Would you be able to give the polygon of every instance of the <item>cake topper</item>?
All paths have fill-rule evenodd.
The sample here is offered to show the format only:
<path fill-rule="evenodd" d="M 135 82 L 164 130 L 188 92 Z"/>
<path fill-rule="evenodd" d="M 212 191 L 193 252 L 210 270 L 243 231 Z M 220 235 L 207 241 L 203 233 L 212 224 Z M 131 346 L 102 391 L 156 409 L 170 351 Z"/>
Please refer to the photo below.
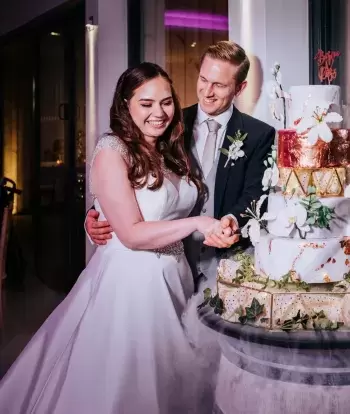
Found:
<path fill-rule="evenodd" d="M 338 51 L 329 51 L 325 52 L 320 48 L 314 58 L 317 62 L 318 68 L 318 77 L 321 83 L 327 81 L 329 85 L 330 83 L 336 79 L 337 75 L 337 70 L 333 67 L 335 59 L 342 54 Z"/>

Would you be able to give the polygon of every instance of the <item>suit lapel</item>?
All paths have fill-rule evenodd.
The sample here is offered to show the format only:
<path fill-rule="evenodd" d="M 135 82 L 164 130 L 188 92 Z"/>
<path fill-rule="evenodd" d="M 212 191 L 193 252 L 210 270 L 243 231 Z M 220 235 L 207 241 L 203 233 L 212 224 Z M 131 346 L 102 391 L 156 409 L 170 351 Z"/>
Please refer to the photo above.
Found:
<path fill-rule="evenodd" d="M 218 217 L 220 209 L 225 192 L 227 181 L 232 168 L 233 168 L 230 163 L 225 167 L 225 164 L 228 158 L 224 154 L 220 153 L 216 176 L 215 184 L 214 197 L 214 211 L 215 217 Z M 228 149 L 231 144 L 227 136 L 233 136 L 239 130 L 243 130 L 243 124 L 242 117 L 240 112 L 237 108 L 233 107 L 233 112 L 231 117 L 228 123 L 226 132 L 222 147 Z"/>

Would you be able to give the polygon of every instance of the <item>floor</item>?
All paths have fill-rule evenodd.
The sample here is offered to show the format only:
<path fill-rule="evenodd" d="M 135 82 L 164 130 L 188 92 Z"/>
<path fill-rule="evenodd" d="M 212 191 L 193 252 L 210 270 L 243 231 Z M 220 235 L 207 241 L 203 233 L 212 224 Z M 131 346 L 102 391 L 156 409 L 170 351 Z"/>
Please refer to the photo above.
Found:
<path fill-rule="evenodd" d="M 32 227 L 29 217 L 16 217 L 16 224 L 18 239 L 21 247 L 26 265 L 23 288 L 18 290 L 8 289 L 4 291 L 5 306 L 4 319 L 4 325 L 0 332 L 0 379 L 5 373 L 26 345 L 32 336 L 47 317 L 64 298 L 64 294 L 55 292 L 42 283 L 36 276 L 34 270 L 32 244 Z"/>

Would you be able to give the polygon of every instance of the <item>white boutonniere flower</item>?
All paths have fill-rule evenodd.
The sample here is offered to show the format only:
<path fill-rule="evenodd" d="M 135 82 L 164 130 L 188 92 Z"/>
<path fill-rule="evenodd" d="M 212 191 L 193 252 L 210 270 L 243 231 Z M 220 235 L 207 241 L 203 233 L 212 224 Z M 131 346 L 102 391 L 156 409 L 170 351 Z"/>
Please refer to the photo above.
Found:
<path fill-rule="evenodd" d="M 333 135 L 328 123 L 337 123 L 343 120 L 342 116 L 335 112 L 328 112 L 331 102 L 320 102 L 313 108 L 308 108 L 307 114 L 303 117 L 297 127 L 297 133 L 302 134 L 307 133 L 308 142 L 312 145 L 316 144 L 316 143 L 319 138 L 325 142 L 328 143 L 333 139 Z"/>
<path fill-rule="evenodd" d="M 227 156 L 227 160 L 225 164 L 225 168 L 231 161 L 231 166 L 233 166 L 235 161 L 239 158 L 243 157 L 245 154 L 241 147 L 242 147 L 246 138 L 248 134 L 246 133 L 243 134 L 239 129 L 235 134 L 234 137 L 228 136 L 227 137 L 231 143 L 231 144 L 228 149 L 222 148 L 219 149 L 220 152 L 226 156 Z"/>
<path fill-rule="evenodd" d="M 247 223 L 241 230 L 242 237 L 247 238 L 249 237 L 254 247 L 258 242 L 259 244 L 261 233 L 261 228 L 268 232 L 266 223 L 271 220 L 275 220 L 276 216 L 266 212 L 261 216 L 261 207 L 263 203 L 266 199 L 268 195 L 262 195 L 257 203 L 256 201 L 251 202 L 251 207 L 246 209 L 246 213 L 241 215 L 243 217 L 251 217 Z"/>

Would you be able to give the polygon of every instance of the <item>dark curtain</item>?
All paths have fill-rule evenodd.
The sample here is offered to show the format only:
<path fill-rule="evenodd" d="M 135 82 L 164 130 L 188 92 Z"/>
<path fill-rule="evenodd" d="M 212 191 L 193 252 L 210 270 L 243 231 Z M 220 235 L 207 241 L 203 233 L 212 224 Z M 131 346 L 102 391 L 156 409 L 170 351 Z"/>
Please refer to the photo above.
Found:
<path fill-rule="evenodd" d="M 309 26 L 310 80 L 310 84 L 321 84 L 318 75 L 318 66 L 315 57 L 319 49 L 325 52 L 330 51 L 339 51 L 342 55 L 335 59 L 333 67 L 337 70 L 337 78 L 331 83 L 345 88 L 344 80 L 345 78 L 345 55 L 346 51 L 345 42 L 346 6 L 347 0 L 309 0 Z"/>
<path fill-rule="evenodd" d="M 127 13 L 128 25 L 128 67 L 131 67 L 137 65 L 143 61 L 143 30 L 142 7 L 142 0 L 128 0 L 128 9 Z"/>

